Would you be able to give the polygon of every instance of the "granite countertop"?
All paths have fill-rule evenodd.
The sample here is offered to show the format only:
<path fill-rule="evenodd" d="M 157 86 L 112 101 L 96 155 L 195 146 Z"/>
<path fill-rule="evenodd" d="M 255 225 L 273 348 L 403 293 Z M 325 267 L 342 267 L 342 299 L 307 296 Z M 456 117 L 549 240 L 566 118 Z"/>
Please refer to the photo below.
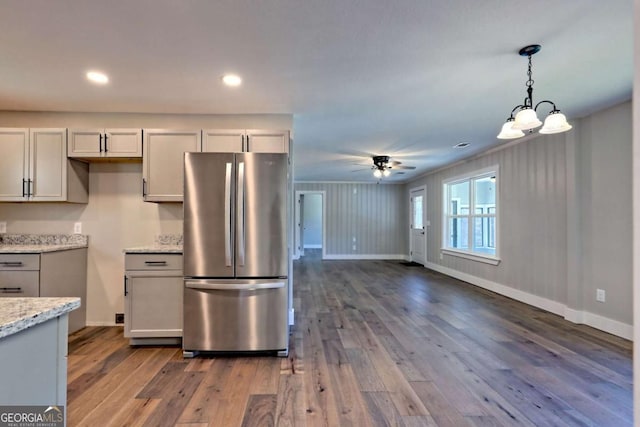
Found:
<path fill-rule="evenodd" d="M 155 242 L 151 245 L 127 248 L 122 251 L 126 254 L 145 253 L 157 253 L 155 254 L 169 253 L 182 254 L 183 250 L 183 238 L 181 234 L 162 234 L 155 237 Z"/>
<path fill-rule="evenodd" d="M 80 307 L 80 298 L 74 297 L 59 297 L 55 298 L 43 297 L 34 297 L 30 298 L 0 298 L 0 339 L 14 334 L 28 328 L 62 315 Z"/>
<path fill-rule="evenodd" d="M 83 248 L 88 247 L 88 236 L 84 235 L 58 235 L 16 234 L 4 234 L 0 236 L 0 254 L 23 253 L 37 253 L 50 252 Z"/>
<path fill-rule="evenodd" d="M 128 254 L 145 253 L 159 253 L 157 254 L 166 253 L 171 253 L 182 254 L 183 250 L 183 245 L 151 245 L 149 246 L 144 246 L 128 248 L 124 249 L 124 253 Z"/>

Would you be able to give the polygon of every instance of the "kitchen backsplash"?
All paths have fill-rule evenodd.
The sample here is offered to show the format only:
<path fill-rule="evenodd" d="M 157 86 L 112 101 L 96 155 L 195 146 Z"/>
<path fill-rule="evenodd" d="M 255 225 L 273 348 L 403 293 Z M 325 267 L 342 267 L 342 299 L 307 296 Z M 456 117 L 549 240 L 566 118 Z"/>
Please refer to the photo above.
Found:
<path fill-rule="evenodd" d="M 182 234 L 162 234 L 156 236 L 155 240 L 155 244 L 160 245 L 183 245 L 183 238 Z"/>
<path fill-rule="evenodd" d="M 7 245 L 58 245 L 73 244 L 88 245 L 88 235 L 72 234 L 68 235 L 62 234 L 0 234 L 0 244 Z"/>

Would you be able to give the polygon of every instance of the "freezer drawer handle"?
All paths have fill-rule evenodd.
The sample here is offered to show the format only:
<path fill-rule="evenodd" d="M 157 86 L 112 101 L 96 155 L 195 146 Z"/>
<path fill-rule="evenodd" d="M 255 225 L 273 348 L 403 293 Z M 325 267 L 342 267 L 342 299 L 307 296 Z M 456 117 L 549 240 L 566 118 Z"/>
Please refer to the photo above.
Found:
<path fill-rule="evenodd" d="M 3 261 L 5 262 L 0 262 L 0 265 L 8 267 L 21 267 L 23 266 L 23 262 L 19 261 Z"/>
<path fill-rule="evenodd" d="M 225 252 L 225 266 L 232 266 L 232 259 L 231 248 L 232 244 L 231 239 L 231 190 L 232 164 L 233 163 L 227 162 L 225 172 L 225 181 L 224 212 L 224 220 L 225 226 L 224 230 Z"/>
<path fill-rule="evenodd" d="M 154 266 L 167 266 L 167 262 L 165 261 L 145 261 L 145 265 Z"/>
<path fill-rule="evenodd" d="M 0 293 L 22 293 L 22 288 L 20 287 L 1 287 L 0 289 Z"/>
<path fill-rule="evenodd" d="M 253 284 L 249 283 L 209 283 L 205 281 L 185 281 L 185 287 L 192 289 L 215 290 L 250 290 L 273 289 L 285 288 L 285 282 L 256 283 Z"/>
<path fill-rule="evenodd" d="M 238 185 L 237 192 L 238 190 L 237 201 L 237 243 L 238 247 L 237 252 L 238 258 L 237 265 L 241 266 L 245 266 L 245 187 L 245 173 L 244 162 L 238 162 Z"/>

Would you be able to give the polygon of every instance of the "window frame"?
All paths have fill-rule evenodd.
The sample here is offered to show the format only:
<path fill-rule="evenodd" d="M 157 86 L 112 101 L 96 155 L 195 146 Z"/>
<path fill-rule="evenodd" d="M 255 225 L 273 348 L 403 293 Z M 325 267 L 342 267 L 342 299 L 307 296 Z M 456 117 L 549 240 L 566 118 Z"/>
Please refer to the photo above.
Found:
<path fill-rule="evenodd" d="M 485 168 L 475 170 L 464 174 L 442 180 L 443 203 L 442 210 L 442 236 L 441 253 L 494 265 L 498 265 L 501 260 L 499 256 L 500 243 L 499 234 L 499 214 L 500 210 L 499 195 L 499 165 L 493 165 Z M 474 226 L 476 218 L 495 218 L 494 224 L 495 228 L 495 237 L 494 241 L 495 249 L 495 255 L 474 251 L 475 228 Z M 480 214 L 475 213 L 476 209 L 475 200 L 476 181 L 492 176 L 495 176 L 495 214 L 484 213 Z M 467 214 L 449 214 L 450 200 L 456 200 L 450 198 L 450 186 L 465 182 L 469 182 L 469 208 Z M 466 218 L 468 225 L 467 233 L 468 249 L 453 248 L 449 246 L 449 223 L 451 218 Z"/>

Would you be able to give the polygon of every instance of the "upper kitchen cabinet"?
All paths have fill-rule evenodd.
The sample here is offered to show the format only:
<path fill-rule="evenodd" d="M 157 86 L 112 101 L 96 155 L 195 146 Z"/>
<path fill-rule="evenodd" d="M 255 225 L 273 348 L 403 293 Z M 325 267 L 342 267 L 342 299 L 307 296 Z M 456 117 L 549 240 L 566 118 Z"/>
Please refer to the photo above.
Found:
<path fill-rule="evenodd" d="M 248 130 L 226 129 L 214 129 L 203 131 L 203 137 L 202 152 L 245 152 L 268 153 L 289 153 L 289 132 L 285 130 Z"/>
<path fill-rule="evenodd" d="M 141 129 L 69 129 L 68 152 L 68 157 L 75 158 L 85 159 L 90 161 L 98 159 L 111 158 L 142 158 L 142 134 Z"/>
<path fill-rule="evenodd" d="M 180 131 L 157 129 L 143 129 L 143 183 L 142 187 L 144 200 L 154 202 L 183 202 L 184 152 L 201 152 L 201 130 L 194 130 Z"/>
<path fill-rule="evenodd" d="M 49 129 L 2 128 L 0 132 L 0 195 L 0 201 L 40 201 L 51 202 L 64 201 L 78 203 L 88 203 L 88 165 L 84 163 L 67 158 L 67 130 L 59 128 Z"/>

